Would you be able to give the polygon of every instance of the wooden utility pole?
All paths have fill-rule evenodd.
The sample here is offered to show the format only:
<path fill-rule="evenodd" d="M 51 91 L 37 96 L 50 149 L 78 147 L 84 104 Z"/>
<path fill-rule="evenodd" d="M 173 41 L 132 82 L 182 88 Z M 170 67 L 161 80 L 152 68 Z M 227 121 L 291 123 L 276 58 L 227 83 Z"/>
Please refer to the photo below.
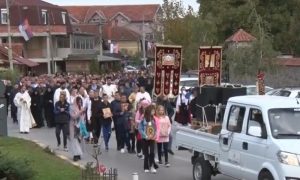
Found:
<path fill-rule="evenodd" d="M 6 0 L 7 17 L 7 21 L 8 35 L 8 58 L 10 66 L 10 70 L 13 70 L 13 66 L 12 51 L 12 46 L 11 31 L 10 16 L 10 12 L 9 8 L 10 10 L 9 0 Z"/>

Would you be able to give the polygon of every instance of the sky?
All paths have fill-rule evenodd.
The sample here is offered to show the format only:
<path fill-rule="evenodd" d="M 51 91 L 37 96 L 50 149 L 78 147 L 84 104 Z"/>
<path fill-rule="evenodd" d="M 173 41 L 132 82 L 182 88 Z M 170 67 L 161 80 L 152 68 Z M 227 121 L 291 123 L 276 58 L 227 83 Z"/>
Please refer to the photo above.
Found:
<path fill-rule="evenodd" d="M 163 0 L 43 0 L 45 1 L 53 4 L 60 5 L 114 5 L 133 4 L 162 4 L 163 2 Z M 183 3 L 185 7 L 188 7 L 188 5 L 191 5 L 195 11 L 197 11 L 199 7 L 199 5 L 196 1 L 198 0 L 182 0 Z"/>

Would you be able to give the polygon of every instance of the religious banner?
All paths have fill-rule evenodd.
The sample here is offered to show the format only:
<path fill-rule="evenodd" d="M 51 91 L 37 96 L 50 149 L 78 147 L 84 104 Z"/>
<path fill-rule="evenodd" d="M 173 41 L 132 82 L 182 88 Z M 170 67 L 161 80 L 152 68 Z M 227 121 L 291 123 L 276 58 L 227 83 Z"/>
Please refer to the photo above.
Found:
<path fill-rule="evenodd" d="M 222 47 L 220 46 L 201 46 L 199 49 L 199 84 L 200 86 L 205 85 L 211 85 L 216 86 L 220 85 L 221 81 L 222 60 Z"/>
<path fill-rule="evenodd" d="M 182 47 L 180 46 L 173 46 L 157 45 L 155 48 L 155 70 L 154 93 L 158 96 L 162 94 L 167 95 L 171 93 L 175 96 L 179 95 L 179 85 L 181 72 L 182 54 Z"/>

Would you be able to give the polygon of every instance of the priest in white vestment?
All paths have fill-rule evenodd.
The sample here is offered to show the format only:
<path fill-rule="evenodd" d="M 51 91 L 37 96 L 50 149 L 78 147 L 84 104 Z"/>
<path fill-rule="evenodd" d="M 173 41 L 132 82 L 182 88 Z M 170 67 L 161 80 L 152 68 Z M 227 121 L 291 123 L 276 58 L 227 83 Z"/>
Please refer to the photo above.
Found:
<path fill-rule="evenodd" d="M 29 129 L 33 127 L 35 124 L 35 122 L 31 113 L 31 108 L 30 110 L 31 102 L 31 98 L 27 91 L 25 86 L 22 86 L 20 92 L 17 93 L 14 99 L 14 103 L 17 107 L 18 110 L 17 117 L 19 123 L 20 129 L 20 133 L 25 133 L 25 134 L 29 133 Z"/>

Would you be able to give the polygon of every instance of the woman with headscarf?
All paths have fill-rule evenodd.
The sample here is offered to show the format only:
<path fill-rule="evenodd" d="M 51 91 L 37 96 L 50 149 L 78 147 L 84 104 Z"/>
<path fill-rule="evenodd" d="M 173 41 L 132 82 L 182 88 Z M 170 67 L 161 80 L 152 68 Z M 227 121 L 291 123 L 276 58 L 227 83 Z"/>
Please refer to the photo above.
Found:
<path fill-rule="evenodd" d="M 44 102 L 45 112 L 45 116 L 47 124 L 48 127 L 50 128 L 55 126 L 54 117 L 54 108 L 53 103 L 54 91 L 53 87 L 49 86 L 46 89 L 44 96 Z"/>
<path fill-rule="evenodd" d="M 186 96 L 186 91 L 185 87 L 182 87 L 181 89 L 181 93 L 178 95 L 176 103 L 176 108 L 175 121 L 183 125 L 188 125 L 188 124 L 190 121 L 190 116 L 188 108 L 189 100 Z"/>
<path fill-rule="evenodd" d="M 82 136 L 80 133 L 80 125 L 84 119 L 85 115 L 85 109 L 83 107 L 82 98 L 78 96 L 75 98 L 75 102 L 71 105 L 71 109 L 70 113 L 71 117 L 70 126 L 70 150 L 73 156 L 73 160 L 76 161 L 80 160 L 81 159 L 82 151 L 79 141 L 82 141 Z"/>
<path fill-rule="evenodd" d="M 30 105 L 32 116 L 33 114 L 33 118 L 34 118 L 37 125 L 37 126 L 35 127 L 40 128 L 44 126 L 44 124 L 41 111 L 42 111 L 41 105 L 42 106 L 41 100 L 39 92 L 39 88 L 34 88 L 32 93 L 31 94 L 31 107 Z"/>

